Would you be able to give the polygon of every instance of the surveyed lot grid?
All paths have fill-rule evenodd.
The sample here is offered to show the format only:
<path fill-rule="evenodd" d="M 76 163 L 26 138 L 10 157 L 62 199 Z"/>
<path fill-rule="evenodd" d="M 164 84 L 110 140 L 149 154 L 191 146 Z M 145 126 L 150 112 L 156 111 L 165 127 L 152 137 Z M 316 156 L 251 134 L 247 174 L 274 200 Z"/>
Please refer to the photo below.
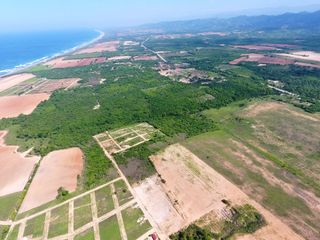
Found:
<path fill-rule="evenodd" d="M 23 239 L 52 239 L 56 240 L 69 239 L 83 240 L 88 239 L 100 240 L 104 239 L 125 240 L 146 239 L 151 232 L 154 232 L 150 224 L 139 207 L 136 201 L 130 192 L 125 182 L 120 177 L 107 183 L 62 203 L 34 214 L 12 223 L 6 240 Z"/>
<path fill-rule="evenodd" d="M 148 141 L 159 131 L 152 126 L 147 123 L 142 123 L 130 126 L 116 130 L 104 132 L 95 136 L 95 138 L 108 153 L 113 154 L 119 153 L 127 150 Z"/>

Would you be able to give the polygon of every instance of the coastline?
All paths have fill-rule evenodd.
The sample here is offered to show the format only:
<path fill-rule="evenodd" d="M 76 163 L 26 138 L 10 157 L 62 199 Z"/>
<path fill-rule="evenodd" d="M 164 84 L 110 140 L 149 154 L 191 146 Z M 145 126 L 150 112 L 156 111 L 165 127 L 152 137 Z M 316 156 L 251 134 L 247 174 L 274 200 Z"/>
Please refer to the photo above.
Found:
<path fill-rule="evenodd" d="M 100 33 L 100 35 L 92 40 L 87 42 L 81 43 L 81 44 L 69 49 L 61 51 L 61 52 L 54 54 L 51 56 L 47 56 L 33 61 L 28 63 L 23 64 L 7 70 L 2 70 L 2 71 L 7 73 L 1 75 L 1 70 L 0 73 L 0 79 L 6 77 L 19 73 L 31 67 L 33 67 L 37 65 L 42 64 L 56 58 L 75 52 L 79 50 L 87 47 L 93 44 L 102 39 L 105 35 L 104 31 L 98 30 L 94 30 L 99 33 Z"/>

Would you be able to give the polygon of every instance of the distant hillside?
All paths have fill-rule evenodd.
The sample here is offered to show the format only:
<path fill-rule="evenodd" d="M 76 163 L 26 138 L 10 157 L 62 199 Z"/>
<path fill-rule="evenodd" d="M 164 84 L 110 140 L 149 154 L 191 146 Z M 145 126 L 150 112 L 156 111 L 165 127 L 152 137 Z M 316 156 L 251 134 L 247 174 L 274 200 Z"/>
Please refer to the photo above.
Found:
<path fill-rule="evenodd" d="M 158 29 L 162 30 L 166 32 L 190 32 L 213 31 L 226 31 L 249 30 L 265 30 L 288 29 L 295 29 L 320 30 L 320 10 L 312 13 L 307 12 L 295 13 L 288 13 L 280 15 L 274 16 L 268 16 L 264 15 L 258 16 L 242 16 L 226 19 L 210 18 L 212 19 L 202 19 L 182 21 L 169 22 L 165 22 L 154 24 L 150 24 L 142 26 L 142 28 L 154 29 Z"/>

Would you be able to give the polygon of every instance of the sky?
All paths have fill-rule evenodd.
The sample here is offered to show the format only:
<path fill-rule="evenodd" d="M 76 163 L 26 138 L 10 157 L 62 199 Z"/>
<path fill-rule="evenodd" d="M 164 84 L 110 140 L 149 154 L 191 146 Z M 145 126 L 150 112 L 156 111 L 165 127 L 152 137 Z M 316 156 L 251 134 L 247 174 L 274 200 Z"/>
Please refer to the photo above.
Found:
<path fill-rule="evenodd" d="M 103 29 L 137 25 L 145 23 L 150 23 L 162 21 L 179 20 L 195 18 L 221 16 L 234 15 L 248 12 L 253 13 L 259 9 L 259 14 L 265 10 L 271 12 L 278 9 L 278 12 L 296 10 L 304 10 L 305 6 L 317 5 L 320 9 L 320 4 L 319 0 L 306 0 L 302 1 L 298 0 L 0 0 L 0 31 L 24 31 L 79 28 L 92 28 Z"/>

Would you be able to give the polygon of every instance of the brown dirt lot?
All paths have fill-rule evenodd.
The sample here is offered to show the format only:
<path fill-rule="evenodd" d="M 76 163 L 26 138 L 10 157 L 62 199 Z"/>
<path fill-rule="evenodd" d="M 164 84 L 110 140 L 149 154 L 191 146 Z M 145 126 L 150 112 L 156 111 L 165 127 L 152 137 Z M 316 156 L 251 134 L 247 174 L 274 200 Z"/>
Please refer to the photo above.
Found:
<path fill-rule="evenodd" d="M 35 77 L 35 75 L 27 73 L 23 73 L 25 74 L 11 75 L 13 76 L 4 77 L 0 77 L 0 92 L 8 89 L 20 83 L 33 78 Z"/>
<path fill-rule="evenodd" d="M 296 51 L 298 52 L 293 52 L 290 54 L 277 54 L 280 56 L 295 59 L 301 60 L 312 61 L 320 62 L 320 53 L 315 52 L 311 51 Z"/>
<path fill-rule="evenodd" d="M 0 97 L 0 119 L 7 118 L 12 118 L 17 117 L 21 114 L 25 114 L 26 115 L 31 114 L 34 110 L 41 102 L 49 99 L 50 95 L 45 93 L 40 93 L 42 94 L 34 94 L 19 96 L 8 96 Z"/>
<path fill-rule="evenodd" d="M 261 54 L 243 54 L 241 57 L 230 62 L 229 64 L 234 65 L 238 64 L 242 62 L 256 62 L 260 64 L 272 64 L 285 65 L 294 64 L 294 61 L 291 60 L 274 57 Z"/>
<path fill-rule="evenodd" d="M 78 78 L 66 78 L 68 79 L 50 80 L 49 80 L 32 90 L 31 93 L 51 93 L 59 89 L 68 89 L 77 85 L 77 83 L 82 79 Z"/>
<path fill-rule="evenodd" d="M 277 48 L 275 47 L 270 46 L 256 45 L 236 45 L 232 47 L 242 49 L 255 50 L 277 50 Z"/>
<path fill-rule="evenodd" d="M 158 59 L 158 57 L 156 56 L 135 56 L 134 59 L 136 61 L 154 61 Z"/>
<path fill-rule="evenodd" d="M 107 59 L 103 57 L 93 58 L 74 59 L 70 60 L 66 60 L 62 57 L 63 58 L 58 58 L 45 63 L 45 65 L 49 66 L 52 68 L 65 68 L 78 67 L 87 66 L 93 64 L 103 63 L 107 61 Z"/>
<path fill-rule="evenodd" d="M 224 205 L 221 200 L 226 199 L 234 205 L 240 205 L 248 203 L 255 207 L 265 218 L 268 224 L 259 231 L 255 233 L 257 239 L 264 239 L 269 240 L 271 235 L 275 239 L 303 239 L 296 234 L 285 224 L 267 210 L 244 194 L 240 189 L 230 182 L 217 172 L 208 166 L 200 159 L 181 145 L 176 144 L 169 147 L 159 154 L 150 158 L 155 166 L 156 169 L 166 183 L 160 183 L 172 205 L 180 215 L 177 219 L 178 224 L 180 216 L 184 220 L 179 227 L 184 227 L 210 212 L 214 212 L 219 217 L 223 218 Z M 148 211 L 155 219 L 159 213 L 152 208 L 147 206 Z M 158 199 L 157 195 L 153 196 L 149 198 Z M 150 186 L 151 190 L 157 186 Z"/>
<path fill-rule="evenodd" d="M 40 160 L 40 157 L 25 157 L 23 153 L 18 153 L 18 146 L 8 146 L 4 144 L 4 137 L 8 133 L 4 131 L 0 131 L 0 164 L 1 168 L 0 169 L 0 196 L 8 195 L 9 194 L 22 191 L 30 176 L 35 164 Z"/>
<path fill-rule="evenodd" d="M 101 52 L 113 52 L 117 51 L 118 48 L 120 43 L 119 41 L 111 41 L 107 42 L 101 43 L 96 44 L 91 47 L 86 48 L 77 52 L 76 54 L 92 53 Z"/>
<path fill-rule="evenodd" d="M 20 212 L 24 212 L 39 206 L 48 202 L 55 199 L 57 195 L 58 188 L 63 187 L 67 190 L 71 192 L 76 190 L 77 186 L 77 179 L 78 175 L 81 175 L 83 168 L 83 154 L 80 148 L 71 148 L 69 149 L 61 150 L 52 152 L 47 155 L 41 162 L 40 166 L 32 182 L 24 200 L 20 209 Z"/>

